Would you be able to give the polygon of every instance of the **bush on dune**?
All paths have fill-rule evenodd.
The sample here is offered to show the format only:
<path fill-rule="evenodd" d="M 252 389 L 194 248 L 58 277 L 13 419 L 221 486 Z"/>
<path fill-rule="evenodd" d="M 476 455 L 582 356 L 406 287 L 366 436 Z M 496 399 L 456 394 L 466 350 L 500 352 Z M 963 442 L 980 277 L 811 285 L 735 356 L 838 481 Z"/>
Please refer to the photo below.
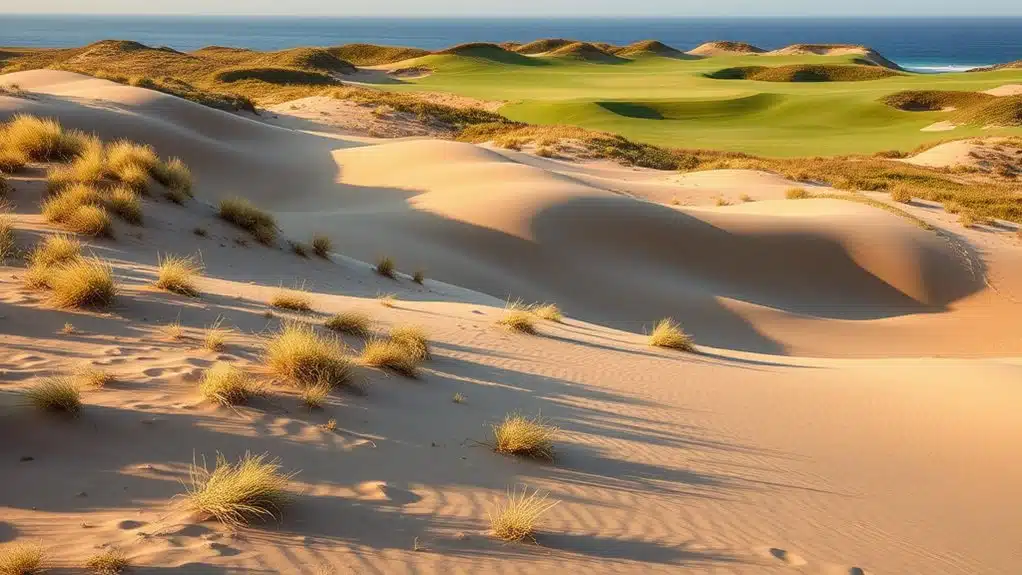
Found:
<path fill-rule="evenodd" d="M 388 369 L 407 377 L 413 378 L 417 377 L 419 361 L 414 351 L 392 340 L 386 339 L 375 339 L 367 342 L 361 354 L 362 363 L 369 366 Z"/>
<path fill-rule="evenodd" d="M 277 230 L 276 220 L 271 214 L 256 207 L 246 199 L 238 197 L 222 200 L 219 204 L 219 216 L 223 219 L 250 233 L 260 242 L 269 245 L 276 238 Z"/>
<path fill-rule="evenodd" d="M 41 546 L 33 543 L 10 543 L 0 548 L 0 575 L 33 575 L 42 572 L 42 567 L 45 554 Z"/>
<path fill-rule="evenodd" d="M 104 307 L 111 304 L 117 292 L 110 265 L 104 261 L 94 257 L 80 258 L 49 268 L 46 284 L 52 291 L 51 300 L 57 307 L 70 308 L 93 307 Z"/>
<path fill-rule="evenodd" d="M 494 438 L 493 449 L 499 453 L 511 455 L 550 460 L 554 458 L 554 450 L 553 441 L 559 432 L 558 428 L 550 424 L 540 416 L 530 418 L 517 413 L 511 413 L 499 424 L 491 426 Z"/>
<path fill-rule="evenodd" d="M 389 334 L 389 340 L 406 349 L 415 361 L 424 361 L 430 359 L 431 355 L 429 344 L 428 337 L 424 329 L 418 326 L 410 325 L 405 326 L 399 326 L 392 328 Z"/>
<path fill-rule="evenodd" d="M 90 557 L 85 564 L 86 568 L 96 575 L 116 575 L 123 572 L 131 566 L 131 563 L 127 556 L 121 551 L 116 549 L 108 549 Z"/>
<path fill-rule="evenodd" d="M 6 146 L 22 152 L 32 161 L 69 161 L 86 149 L 91 138 L 83 132 L 76 130 L 65 130 L 56 120 L 26 115 L 18 115 L 3 127 L 0 136 Z"/>
<path fill-rule="evenodd" d="M 151 170 L 151 174 L 154 179 L 169 190 L 185 194 L 189 197 L 193 197 L 193 177 L 189 168 L 180 158 L 172 157 L 164 163 L 157 162 Z"/>
<path fill-rule="evenodd" d="M 26 397 L 35 408 L 41 411 L 67 414 L 73 416 L 78 416 L 82 410 L 81 393 L 74 379 L 69 377 L 51 377 L 33 386 L 26 391 Z"/>
<path fill-rule="evenodd" d="M 204 267 L 195 258 L 171 255 L 159 257 L 158 276 L 153 285 L 158 288 L 175 293 L 192 297 L 196 297 L 199 293 L 196 283 L 196 279 L 201 273 Z"/>
<path fill-rule="evenodd" d="M 200 384 L 200 393 L 208 401 L 226 406 L 242 404 L 261 393 L 261 386 L 246 372 L 230 363 L 218 362 L 208 369 L 204 374 Z"/>
<path fill-rule="evenodd" d="M 362 337 L 368 337 L 372 331 L 372 321 L 368 314 L 356 311 L 349 311 L 337 314 L 328 319 L 325 324 L 326 328 L 332 331 Z"/>
<path fill-rule="evenodd" d="M 283 325 L 279 331 L 268 339 L 264 347 L 264 362 L 271 372 L 283 380 L 302 386 L 306 386 L 324 383 L 332 387 L 350 384 L 354 375 L 352 362 L 343 344 L 335 339 L 318 334 L 310 325 L 294 322 L 288 322 Z"/>
<path fill-rule="evenodd" d="M 231 527 L 240 527 L 254 520 L 279 519 L 282 510 L 292 499 L 288 491 L 289 483 L 297 473 L 282 473 L 279 460 L 270 458 L 268 454 L 254 455 L 248 453 L 236 463 L 231 463 L 223 455 L 218 453 L 214 467 L 211 471 L 205 464 L 193 463 L 190 469 L 190 481 L 184 498 L 185 506 L 194 513 L 213 518 Z"/>
<path fill-rule="evenodd" d="M 694 350 L 692 337 L 683 331 L 680 325 L 672 319 L 666 318 L 661 320 L 657 323 L 649 337 L 649 345 L 656 347 L 660 347 L 674 349 L 684 351 L 690 351 Z"/>
<path fill-rule="evenodd" d="M 489 518 L 493 535 L 500 540 L 511 542 L 518 542 L 526 540 L 535 540 L 536 527 L 541 517 L 552 508 L 560 502 L 550 501 L 546 495 L 536 491 L 529 493 L 525 486 L 519 494 L 517 488 L 508 492 L 505 500 L 495 505 L 489 513 Z"/>
<path fill-rule="evenodd" d="M 106 202 L 107 208 L 118 217 L 127 222 L 134 225 L 141 225 L 143 220 L 143 216 L 141 200 L 138 193 L 132 189 L 127 187 L 118 186 L 111 192 L 109 197 Z"/>

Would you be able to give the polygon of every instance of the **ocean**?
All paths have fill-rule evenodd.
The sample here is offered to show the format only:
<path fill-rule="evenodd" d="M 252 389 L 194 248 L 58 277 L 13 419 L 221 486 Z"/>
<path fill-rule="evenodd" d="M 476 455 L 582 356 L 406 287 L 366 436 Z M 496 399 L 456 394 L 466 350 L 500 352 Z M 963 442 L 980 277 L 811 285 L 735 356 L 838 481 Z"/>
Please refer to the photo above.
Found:
<path fill-rule="evenodd" d="M 128 39 L 155 46 L 167 46 L 184 51 L 215 45 L 271 50 L 300 46 L 323 46 L 360 42 L 437 49 L 464 42 L 532 41 L 539 38 L 556 37 L 623 44 L 645 39 L 656 39 L 685 50 L 711 40 L 738 40 L 771 49 L 794 43 L 848 43 L 869 45 L 906 68 L 931 72 L 959 70 L 1022 59 L 1022 18 L 864 19 L 846 18 L 694 19 L 570 19 L 448 18 L 418 19 L 263 17 L 98 16 L 33 16 L 0 14 L 0 46 L 70 47 L 105 39 Z"/>

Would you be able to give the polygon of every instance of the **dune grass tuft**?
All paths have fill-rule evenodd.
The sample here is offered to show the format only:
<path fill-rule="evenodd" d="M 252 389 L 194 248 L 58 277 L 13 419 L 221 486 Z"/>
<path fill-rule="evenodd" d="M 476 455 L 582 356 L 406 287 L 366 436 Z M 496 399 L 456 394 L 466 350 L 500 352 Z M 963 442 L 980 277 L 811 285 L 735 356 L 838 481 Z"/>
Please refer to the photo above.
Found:
<path fill-rule="evenodd" d="M 395 263 L 392 258 L 385 256 L 379 259 L 375 267 L 376 272 L 381 275 L 393 279 L 395 276 Z"/>
<path fill-rule="evenodd" d="M 78 416 L 82 410 L 81 393 L 74 377 L 60 376 L 48 378 L 30 388 L 26 392 L 26 397 L 34 407 L 41 411 L 67 414 L 73 416 Z"/>
<path fill-rule="evenodd" d="M 147 175 L 161 162 L 152 146 L 121 139 L 110 143 L 106 148 L 107 164 L 114 177 L 124 182 L 122 175 L 126 171 L 132 172 L 139 170 Z"/>
<path fill-rule="evenodd" d="M 411 325 L 392 327 L 388 338 L 393 342 L 405 348 L 416 361 L 424 361 L 430 359 L 431 355 L 429 346 L 428 337 L 424 329 L 418 326 Z"/>
<path fill-rule="evenodd" d="M 20 171 L 29 163 L 30 159 L 24 151 L 7 146 L 4 139 L 2 130 L 0 130 L 0 173 L 12 174 Z"/>
<path fill-rule="evenodd" d="M 525 305 L 520 301 L 509 302 L 505 308 L 504 315 L 499 319 L 497 323 L 519 333 L 536 334 L 535 317 Z"/>
<path fill-rule="evenodd" d="M 300 287 L 296 286 L 295 288 L 289 289 L 281 287 L 278 290 L 270 299 L 270 305 L 275 308 L 303 312 L 311 311 L 311 299 L 308 293 Z"/>
<path fill-rule="evenodd" d="M 332 242 L 328 236 L 321 234 L 315 234 L 312 239 L 311 243 L 313 251 L 317 256 L 325 259 L 329 259 L 329 254 L 332 249 Z"/>
<path fill-rule="evenodd" d="M 97 237 L 112 237 L 113 227 L 110 217 L 104 208 L 90 205 L 84 205 L 78 207 L 71 215 L 69 219 L 65 222 L 65 226 L 72 231 L 85 235 Z"/>
<path fill-rule="evenodd" d="M 42 212 L 45 219 L 50 222 L 60 224 L 77 233 L 94 236 L 110 236 L 112 232 L 112 223 L 108 214 L 101 206 L 103 199 L 98 190 L 89 184 L 75 183 L 65 188 L 45 201 L 42 205 Z"/>
<path fill-rule="evenodd" d="M 122 551 L 112 548 L 94 555 L 87 560 L 85 566 L 90 572 L 96 575 L 116 575 L 123 572 L 131 566 L 130 561 Z"/>
<path fill-rule="evenodd" d="M 361 360 L 364 365 L 390 370 L 407 377 L 412 378 L 417 377 L 419 362 L 411 350 L 391 340 L 379 339 L 373 339 L 366 343 L 361 355 Z"/>
<path fill-rule="evenodd" d="M 185 194 L 189 197 L 193 197 L 193 185 L 194 181 L 190 170 L 180 158 L 174 157 L 163 163 L 157 163 L 152 169 L 151 174 L 153 178 L 169 190 Z"/>
<path fill-rule="evenodd" d="M 422 285 L 425 279 L 425 272 L 422 270 L 416 270 L 412 276 L 412 281 L 417 284 Z"/>
<path fill-rule="evenodd" d="M 906 186 L 896 186 L 891 190 L 890 195 L 892 200 L 901 203 L 911 203 L 912 199 L 912 189 Z"/>
<path fill-rule="evenodd" d="M 90 184 L 94 185 L 100 182 L 108 173 L 107 159 L 103 145 L 97 138 L 89 138 L 82 151 L 69 164 L 53 166 L 47 172 L 48 191 L 55 192 L 75 183 Z"/>
<path fill-rule="evenodd" d="M 227 337 L 232 333 L 232 329 L 222 327 L 224 317 L 218 317 L 216 321 L 211 325 L 207 327 L 203 340 L 203 347 L 210 351 L 219 352 L 225 349 Z"/>
<path fill-rule="evenodd" d="M 464 403 L 467 399 L 465 395 L 459 392 L 456 392 L 452 398 L 452 401 L 455 403 L 460 404 Z"/>
<path fill-rule="evenodd" d="M 343 344 L 335 338 L 320 335 L 311 326 L 296 322 L 287 322 L 265 343 L 264 354 L 264 362 L 271 372 L 283 380 L 302 386 L 324 383 L 332 387 L 350 384 L 354 375 L 353 364 Z"/>
<path fill-rule="evenodd" d="M 118 186 L 112 191 L 106 203 L 108 209 L 115 215 L 126 222 L 135 225 L 141 225 L 143 221 L 143 216 L 141 200 L 138 193 L 131 188 Z"/>
<path fill-rule="evenodd" d="M 283 508 L 292 499 L 287 490 L 289 483 L 296 473 L 282 473 L 279 460 L 270 458 L 269 454 L 253 455 L 248 453 L 233 464 L 218 452 L 215 467 L 211 470 L 207 468 L 205 460 L 200 464 L 193 462 L 190 471 L 190 480 L 185 497 L 185 505 L 192 512 L 213 518 L 231 527 L 240 527 L 254 520 L 279 519 Z"/>
<path fill-rule="evenodd" d="M 563 321 L 563 314 L 556 304 L 549 303 L 545 304 L 539 304 L 531 306 L 531 311 L 538 317 L 545 320 L 559 323 Z"/>
<path fill-rule="evenodd" d="M 158 256 L 158 277 L 152 284 L 160 289 L 191 297 L 197 297 L 199 293 L 196 283 L 196 279 L 201 273 L 204 267 L 195 258 L 171 255 L 166 256 Z"/>
<path fill-rule="evenodd" d="M 43 572 L 42 566 L 45 556 L 43 549 L 40 545 L 33 543 L 11 543 L 0 548 L 0 575 L 35 575 Z"/>
<path fill-rule="evenodd" d="M 219 216 L 223 219 L 250 233 L 261 243 L 269 245 L 276 239 L 277 227 L 275 218 L 270 214 L 256 207 L 246 199 L 238 197 L 222 200 L 219 204 Z"/>
<path fill-rule="evenodd" d="M 524 486 L 520 494 L 517 487 L 508 491 L 506 499 L 496 504 L 489 513 L 489 517 L 493 535 L 499 539 L 511 542 L 519 542 L 527 539 L 535 541 L 536 527 L 541 517 L 560 502 L 549 500 L 547 495 L 534 491 L 530 494 L 528 488 Z"/>
<path fill-rule="evenodd" d="M 785 195 L 786 199 L 806 199 L 811 197 L 809 193 L 805 188 L 797 187 L 793 187 L 786 190 Z"/>
<path fill-rule="evenodd" d="M 300 257 L 307 258 L 310 250 L 309 246 L 302 242 L 290 241 L 289 244 L 292 252 L 296 255 Z"/>
<path fill-rule="evenodd" d="M 208 401 L 226 406 L 243 404 L 253 397 L 262 394 L 262 389 L 251 375 L 239 368 L 229 363 L 223 362 L 217 362 L 205 372 L 199 386 L 201 395 Z"/>
<path fill-rule="evenodd" d="M 114 381 L 114 377 L 109 373 L 101 369 L 90 366 L 84 366 L 74 372 L 73 377 L 75 383 L 80 388 L 102 389 Z"/>
<path fill-rule="evenodd" d="M 138 193 L 143 194 L 147 193 L 149 189 L 150 174 L 145 168 L 139 165 L 129 164 L 122 167 L 116 175 L 116 178 L 120 181 L 122 185 Z"/>
<path fill-rule="evenodd" d="M 22 152 L 32 160 L 41 162 L 52 161 L 70 161 L 85 149 L 90 139 L 85 133 L 75 130 L 65 130 L 56 120 L 26 115 L 18 115 L 2 128 L 2 136 L 6 146 Z"/>
<path fill-rule="evenodd" d="M 161 334 L 168 339 L 179 341 L 184 338 L 184 330 L 179 321 L 175 321 L 158 328 Z"/>
<path fill-rule="evenodd" d="M 14 255 L 16 251 L 16 247 L 14 231 L 14 220 L 10 213 L 7 212 L 5 206 L 0 206 L 0 264 L 6 263 L 6 260 Z"/>
<path fill-rule="evenodd" d="M 362 337 L 368 337 L 372 332 L 372 321 L 369 315 L 365 313 L 357 311 L 347 311 L 334 315 L 325 322 L 325 327 L 332 331 Z"/>
<path fill-rule="evenodd" d="M 524 416 L 519 413 L 509 413 L 500 424 L 491 426 L 494 437 L 493 449 L 499 453 L 548 460 L 553 459 L 554 455 L 553 440 L 559 432 L 558 428 L 549 424 L 541 415 L 532 418 Z"/>
<path fill-rule="evenodd" d="M 81 257 L 81 243 L 72 236 L 64 234 L 56 234 L 48 236 L 41 240 L 28 256 L 29 268 L 26 278 L 26 283 L 32 288 L 48 287 L 53 266 L 62 264 L 76 260 Z"/>
<path fill-rule="evenodd" d="M 692 351 L 694 342 L 691 336 L 684 332 L 680 325 L 671 318 L 664 318 L 657 323 L 649 337 L 649 342 L 650 346 L 667 348 L 685 351 Z"/>
<path fill-rule="evenodd" d="M 76 259 L 51 268 L 47 283 L 52 291 L 52 302 L 59 307 L 71 308 L 86 307 L 102 307 L 111 304 L 117 292 L 112 273 L 112 269 L 108 263 L 95 257 Z"/>
<path fill-rule="evenodd" d="M 300 395 L 301 400 L 303 405 L 310 409 L 321 409 L 327 400 L 331 388 L 329 384 L 323 383 L 314 383 L 316 384 L 307 385 L 302 388 Z"/>

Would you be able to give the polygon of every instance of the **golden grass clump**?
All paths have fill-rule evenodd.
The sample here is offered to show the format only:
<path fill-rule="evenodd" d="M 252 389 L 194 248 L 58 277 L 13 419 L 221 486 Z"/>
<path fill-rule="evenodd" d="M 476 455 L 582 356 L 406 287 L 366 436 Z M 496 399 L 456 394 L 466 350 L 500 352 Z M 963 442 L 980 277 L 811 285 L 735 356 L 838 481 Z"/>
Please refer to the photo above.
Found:
<path fill-rule="evenodd" d="M 332 242 L 329 237 L 322 234 L 315 234 L 312 239 L 311 243 L 313 251 L 317 256 L 325 259 L 329 259 L 329 254 L 332 249 Z"/>
<path fill-rule="evenodd" d="M 70 230 L 80 234 L 97 237 L 108 237 L 112 236 L 112 222 L 109 215 L 104 208 L 90 205 L 84 205 L 78 207 L 64 224 Z"/>
<path fill-rule="evenodd" d="M 553 459 L 554 455 L 553 440 L 559 432 L 558 428 L 549 424 L 542 416 L 538 415 L 533 418 L 526 417 L 517 412 L 506 415 L 504 420 L 499 424 L 491 426 L 494 437 L 493 449 L 499 453 L 548 460 Z"/>
<path fill-rule="evenodd" d="M 528 308 L 519 301 L 507 303 L 503 316 L 497 323 L 519 333 L 536 334 L 535 317 Z"/>
<path fill-rule="evenodd" d="M 14 232 L 14 220 L 12 216 L 5 211 L 0 211 L 0 259 L 0 263 L 5 263 L 8 257 L 14 255 L 16 248 Z M 0 210 L 4 208 L 0 206 Z"/>
<path fill-rule="evenodd" d="M 380 258 L 379 259 L 375 267 L 376 272 L 381 275 L 393 279 L 395 274 L 395 263 L 392 258 L 385 256 Z"/>
<path fill-rule="evenodd" d="M 895 186 L 890 193 L 891 200 L 901 203 L 911 203 L 912 199 L 912 189 L 906 186 Z"/>
<path fill-rule="evenodd" d="M 74 372 L 73 377 L 79 388 L 83 388 L 102 389 L 115 380 L 111 374 L 98 368 L 89 366 L 84 366 Z"/>
<path fill-rule="evenodd" d="M 650 346 L 667 348 L 685 351 L 693 351 L 693 338 L 682 330 L 681 326 L 671 318 L 664 318 L 657 323 L 649 337 L 649 342 Z"/>
<path fill-rule="evenodd" d="M 302 242 L 290 241 L 289 244 L 292 252 L 300 257 L 307 258 L 310 250 L 309 246 Z"/>
<path fill-rule="evenodd" d="M 156 163 L 151 171 L 152 177 L 169 190 L 182 193 L 189 197 L 193 197 L 193 177 L 190 170 L 182 160 L 174 156 L 164 163 Z"/>
<path fill-rule="evenodd" d="M 90 138 L 81 152 L 72 162 L 66 165 L 54 166 L 47 171 L 47 184 L 50 191 L 55 192 L 75 183 L 90 184 L 94 185 L 100 182 L 108 173 L 106 158 L 102 144 L 97 138 Z"/>
<path fill-rule="evenodd" d="M 806 199 L 810 197 L 809 192 L 805 188 L 797 187 L 793 187 L 786 190 L 785 195 L 786 199 Z"/>
<path fill-rule="evenodd" d="M 187 257 L 170 255 L 163 257 L 159 257 L 158 276 L 153 285 L 158 288 L 175 293 L 192 297 L 197 297 L 199 293 L 196 283 L 196 279 L 201 273 L 203 269 L 202 264 L 192 257 Z"/>
<path fill-rule="evenodd" d="M 226 406 L 236 405 L 246 403 L 250 398 L 262 394 L 262 389 L 251 375 L 230 363 L 217 362 L 204 373 L 199 387 L 201 395 L 208 401 Z"/>
<path fill-rule="evenodd" d="M 26 153 L 22 150 L 7 146 L 2 131 L 0 131 L 0 173 L 12 174 L 21 170 L 29 163 L 30 159 Z"/>
<path fill-rule="evenodd" d="M 422 285 L 425 279 L 425 272 L 422 270 L 416 270 L 412 276 L 412 281 L 417 284 Z"/>
<path fill-rule="evenodd" d="M 383 306 L 389 308 L 394 308 L 396 305 L 397 298 L 396 294 L 392 293 L 381 293 L 377 295 L 377 301 Z"/>
<path fill-rule="evenodd" d="M 172 340 L 178 341 L 184 338 L 184 330 L 179 321 L 175 321 L 159 328 L 160 333 L 165 337 Z"/>
<path fill-rule="evenodd" d="M 117 179 L 124 181 L 122 174 L 136 172 L 140 170 L 147 175 L 154 170 L 159 163 L 159 158 L 151 145 L 141 144 L 122 139 L 109 144 L 106 148 L 107 163 L 110 171 Z"/>
<path fill-rule="evenodd" d="M 311 326 L 296 322 L 287 322 L 266 342 L 264 350 L 264 361 L 267 367 L 280 378 L 302 386 L 306 386 L 321 383 L 334 387 L 351 383 L 353 376 L 353 363 L 347 354 L 344 345 L 336 339 L 318 334 Z"/>
<path fill-rule="evenodd" d="M 73 182 L 45 200 L 41 207 L 42 214 L 46 220 L 52 223 L 66 223 L 73 215 L 77 208 L 86 205 L 97 206 L 103 204 L 103 198 L 94 185 L 78 182 Z"/>
<path fill-rule="evenodd" d="M 95 257 L 90 258 L 80 258 L 50 268 L 46 284 L 52 291 L 52 301 L 57 307 L 74 308 L 90 306 L 101 307 L 111 304 L 117 291 L 113 278 L 112 269 L 108 263 Z"/>
<path fill-rule="evenodd" d="M 0 575 L 31 575 L 43 572 L 42 566 L 45 555 L 42 547 L 34 543 L 13 543 L 0 547 Z"/>
<path fill-rule="evenodd" d="M 269 304 L 273 307 L 280 309 L 285 309 L 295 311 L 306 312 L 311 311 L 311 297 L 301 288 L 296 286 L 295 288 L 289 289 L 281 287 L 271 298 Z"/>
<path fill-rule="evenodd" d="M 459 392 L 456 392 L 451 400 L 455 403 L 460 404 L 464 403 L 467 399 L 465 395 Z"/>
<path fill-rule="evenodd" d="M 538 317 L 542 319 L 558 323 L 563 322 L 563 314 L 556 304 L 549 303 L 547 304 L 539 304 L 532 306 L 532 312 Z"/>
<path fill-rule="evenodd" d="M 391 329 L 389 336 L 390 340 L 408 350 L 408 351 L 416 361 L 424 361 L 430 359 L 431 355 L 429 346 L 428 337 L 424 329 L 418 326 L 410 325 L 405 326 L 399 326 Z"/>
<path fill-rule="evenodd" d="M 357 311 L 347 311 L 334 315 L 325 322 L 325 327 L 332 331 L 362 337 L 368 337 L 372 331 L 372 321 L 369 315 L 365 313 Z"/>
<path fill-rule="evenodd" d="M 325 403 L 329 395 L 330 389 L 330 385 L 325 383 L 314 383 L 316 384 L 307 385 L 302 388 L 300 396 L 303 405 L 310 409 L 320 409 Z"/>
<path fill-rule="evenodd" d="M 116 174 L 116 178 L 123 185 L 139 193 L 146 193 L 149 188 L 149 173 L 144 167 L 134 164 L 128 164 L 121 167 Z"/>
<path fill-rule="evenodd" d="M 141 225 L 143 220 L 143 216 L 141 200 L 138 193 L 129 187 L 117 187 L 111 193 L 106 204 L 108 209 L 117 216 L 128 223 L 135 225 Z"/>
<path fill-rule="evenodd" d="M 64 130 L 56 120 L 26 115 L 19 115 L 2 127 L 2 137 L 7 147 L 20 151 L 34 161 L 68 161 L 84 151 L 91 137 L 78 130 Z"/>
<path fill-rule="evenodd" d="M 282 508 L 292 500 L 287 490 L 289 483 L 296 473 L 283 473 L 278 459 L 271 459 L 268 454 L 254 455 L 247 453 L 236 463 L 232 463 L 218 452 L 214 469 L 209 470 L 205 461 L 200 465 L 194 461 L 190 469 L 190 484 L 184 497 L 185 505 L 191 512 L 214 518 L 231 527 L 239 527 L 257 519 L 279 519 Z"/>
<path fill-rule="evenodd" d="M 499 539 L 511 542 L 518 542 L 528 539 L 535 541 L 536 527 L 541 517 L 552 508 L 560 502 L 550 501 L 546 495 L 534 490 L 530 495 L 527 487 L 523 487 L 520 493 L 517 488 L 508 491 L 506 499 L 502 502 L 497 503 L 489 513 L 489 517 L 493 535 Z"/>
<path fill-rule="evenodd" d="M 376 339 L 367 342 L 361 354 L 361 360 L 364 365 L 391 370 L 406 377 L 415 378 L 418 373 L 418 366 L 419 362 L 412 351 L 392 340 Z"/>
<path fill-rule="evenodd" d="M 26 283 L 32 288 L 48 287 L 51 274 L 51 267 L 76 260 L 81 257 L 81 243 L 73 236 L 62 234 L 49 235 L 39 242 L 32 252 L 28 255 L 29 268 L 26 278 Z"/>
<path fill-rule="evenodd" d="M 85 566 L 90 572 L 99 575 L 116 575 L 123 572 L 131 566 L 130 561 L 122 551 L 112 548 L 96 554 L 91 557 L 86 561 Z"/>
<path fill-rule="evenodd" d="M 62 413 L 77 417 L 82 409 L 81 395 L 80 390 L 74 378 L 65 376 L 48 378 L 30 388 L 26 392 L 26 397 L 33 406 L 41 411 Z"/>
<path fill-rule="evenodd" d="M 277 228 L 275 218 L 270 214 L 256 207 L 244 198 L 236 197 L 220 201 L 219 207 L 219 217 L 249 232 L 260 242 L 268 245 L 276 239 Z"/>
<path fill-rule="evenodd" d="M 223 327 L 222 326 L 224 320 L 223 317 L 218 317 L 216 321 L 211 325 L 207 327 L 203 340 L 203 346 L 206 350 L 217 352 L 221 351 L 225 348 L 227 337 L 232 333 L 231 329 Z"/>

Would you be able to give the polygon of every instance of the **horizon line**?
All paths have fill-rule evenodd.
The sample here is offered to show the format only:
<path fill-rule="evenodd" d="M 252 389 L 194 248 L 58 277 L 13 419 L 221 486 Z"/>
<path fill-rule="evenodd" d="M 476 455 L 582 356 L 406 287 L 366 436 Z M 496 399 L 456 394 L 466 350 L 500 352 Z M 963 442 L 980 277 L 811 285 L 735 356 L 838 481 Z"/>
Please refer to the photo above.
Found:
<path fill-rule="evenodd" d="M 262 13 L 258 14 L 145 12 L 137 13 L 95 12 L 91 13 L 71 12 L 66 13 L 50 12 L 8 12 L 0 11 L 0 15 L 9 16 L 54 17 L 194 17 L 239 18 L 321 18 L 344 19 L 431 19 L 464 20 L 499 18 L 523 20 L 548 19 L 581 20 L 624 19 L 633 20 L 660 19 L 696 20 L 701 19 L 728 20 L 767 20 L 774 19 L 797 20 L 828 19 L 834 18 L 868 20 L 902 19 L 913 20 L 945 19 L 978 20 L 1009 18 L 1022 19 L 1022 12 L 981 15 L 952 13 L 919 15 L 903 14 L 875 15 L 859 15 L 850 13 L 773 15 L 744 15 L 738 16 L 705 14 L 701 15 L 648 14 L 640 15 L 611 13 L 583 16 L 556 13 L 550 14 L 520 15 L 505 13 L 481 14 L 420 14 L 396 15 L 301 13 Z"/>

